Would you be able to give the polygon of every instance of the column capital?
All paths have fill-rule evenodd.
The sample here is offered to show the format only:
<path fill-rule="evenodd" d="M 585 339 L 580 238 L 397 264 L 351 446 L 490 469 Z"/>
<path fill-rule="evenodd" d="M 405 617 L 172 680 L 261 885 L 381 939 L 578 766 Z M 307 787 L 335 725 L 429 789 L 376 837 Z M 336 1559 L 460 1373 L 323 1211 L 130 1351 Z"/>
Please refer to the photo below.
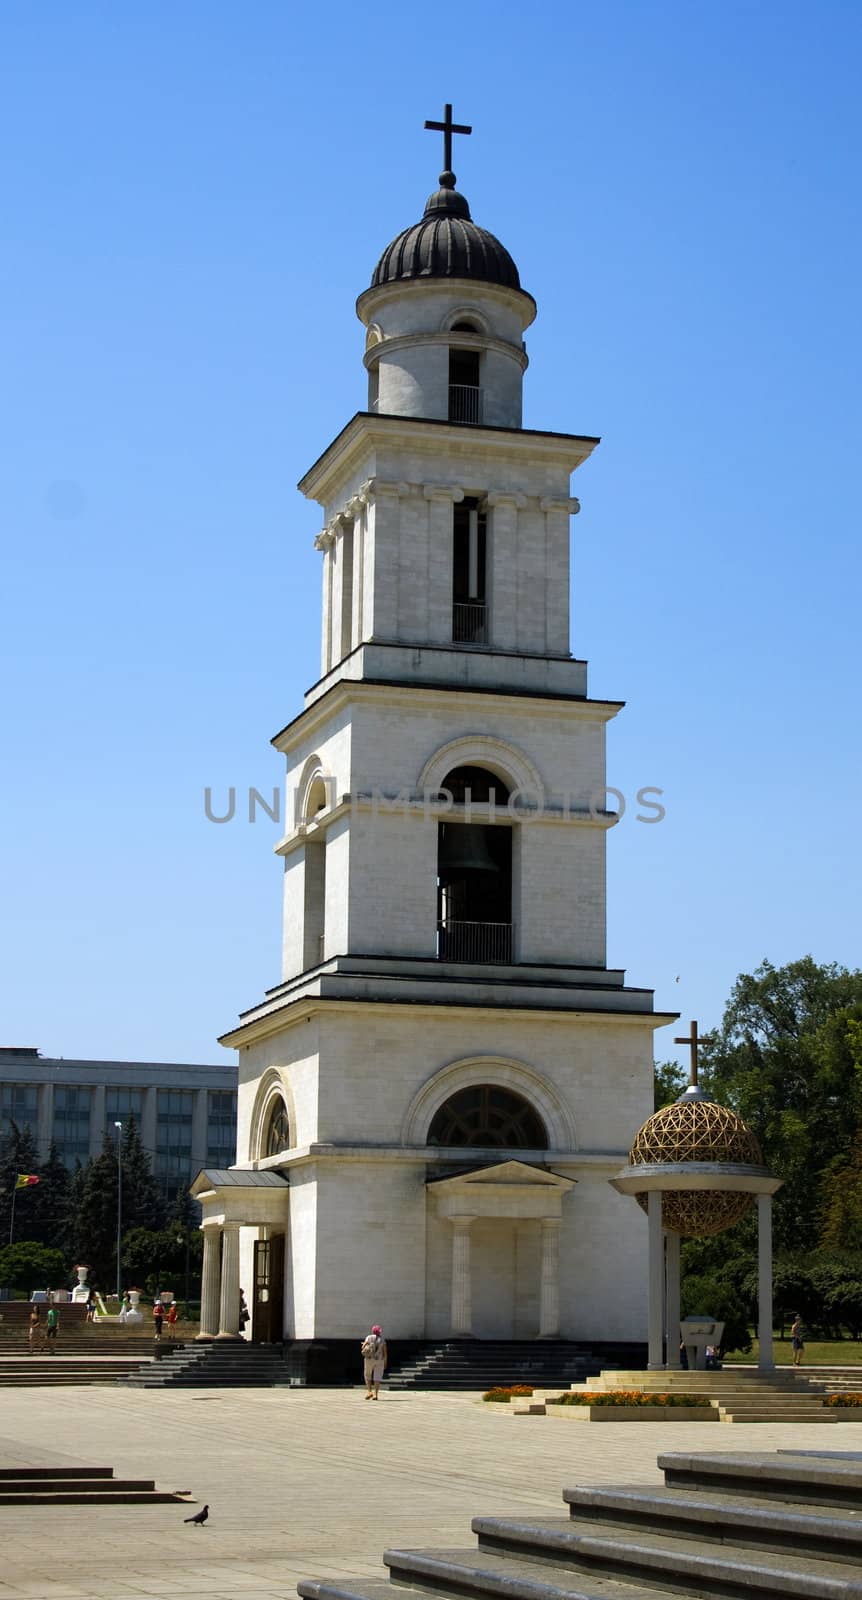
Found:
<path fill-rule="evenodd" d="M 429 501 L 437 501 L 455 504 L 464 499 L 464 491 L 461 487 L 433 484 L 422 485 L 424 498 Z"/>
<path fill-rule="evenodd" d="M 539 500 L 540 509 L 544 512 L 564 512 L 571 515 L 579 514 L 581 508 L 579 500 L 575 497 L 563 499 L 554 499 L 544 497 Z"/>
<path fill-rule="evenodd" d="M 401 481 L 388 481 L 376 477 L 368 479 L 361 492 L 366 493 L 368 499 L 384 496 L 392 496 L 400 498 L 406 497 L 411 491 L 411 485 Z"/>
<path fill-rule="evenodd" d="M 527 505 L 527 497 L 521 493 L 501 491 L 491 491 L 485 497 L 486 504 L 492 508 L 502 508 L 509 507 L 515 509 L 525 509 Z"/>
<path fill-rule="evenodd" d="M 314 540 L 314 548 L 320 551 L 327 552 L 333 546 L 335 536 L 328 526 L 318 533 Z"/>

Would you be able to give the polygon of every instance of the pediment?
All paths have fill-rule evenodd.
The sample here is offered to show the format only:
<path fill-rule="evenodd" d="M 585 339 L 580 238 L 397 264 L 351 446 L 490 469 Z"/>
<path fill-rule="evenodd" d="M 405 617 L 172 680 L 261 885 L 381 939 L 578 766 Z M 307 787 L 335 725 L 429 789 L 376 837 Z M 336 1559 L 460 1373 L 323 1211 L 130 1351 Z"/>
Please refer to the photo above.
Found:
<path fill-rule="evenodd" d="M 428 1180 L 438 1191 L 450 1189 L 463 1192 L 466 1186 L 479 1187 L 486 1185 L 555 1189 L 559 1193 L 569 1192 L 575 1185 L 575 1180 L 569 1179 L 543 1168 L 515 1159 L 483 1166 L 471 1171 L 462 1171 L 449 1177 L 436 1177 Z"/>

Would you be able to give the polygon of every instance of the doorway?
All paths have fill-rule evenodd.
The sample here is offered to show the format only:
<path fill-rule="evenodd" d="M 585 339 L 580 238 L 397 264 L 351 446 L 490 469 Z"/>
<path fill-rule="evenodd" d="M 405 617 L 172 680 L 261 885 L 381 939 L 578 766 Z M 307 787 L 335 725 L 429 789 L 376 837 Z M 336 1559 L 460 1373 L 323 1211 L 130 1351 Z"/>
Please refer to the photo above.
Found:
<path fill-rule="evenodd" d="M 281 1343 L 283 1336 L 284 1255 L 285 1234 L 276 1234 L 268 1238 L 256 1240 L 254 1244 L 252 1328 L 252 1342 L 266 1344 Z"/>

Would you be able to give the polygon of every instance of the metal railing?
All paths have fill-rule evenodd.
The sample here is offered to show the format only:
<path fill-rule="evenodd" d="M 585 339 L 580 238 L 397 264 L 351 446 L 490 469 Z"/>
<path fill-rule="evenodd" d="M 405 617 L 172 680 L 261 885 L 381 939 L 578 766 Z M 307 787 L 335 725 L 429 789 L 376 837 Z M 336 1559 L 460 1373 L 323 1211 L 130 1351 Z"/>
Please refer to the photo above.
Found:
<path fill-rule="evenodd" d="M 447 920 L 438 924 L 437 935 L 437 959 L 459 962 L 494 963 L 512 963 L 513 925 L 509 923 L 490 923 Z"/>
<path fill-rule="evenodd" d="M 487 643 L 487 606 L 485 602 L 454 602 L 453 606 L 452 629 L 452 639 L 454 643 Z"/>
<path fill-rule="evenodd" d="M 477 385 L 449 384 L 449 401 L 448 420 L 457 423 L 480 423 L 482 419 L 482 391 Z"/>

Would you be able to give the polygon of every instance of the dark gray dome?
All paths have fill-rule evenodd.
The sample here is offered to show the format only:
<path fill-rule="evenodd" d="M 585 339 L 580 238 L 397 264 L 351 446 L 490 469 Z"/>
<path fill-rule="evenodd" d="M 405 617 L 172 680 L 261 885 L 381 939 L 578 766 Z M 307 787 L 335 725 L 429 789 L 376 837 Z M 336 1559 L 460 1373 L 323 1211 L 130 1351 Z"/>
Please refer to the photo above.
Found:
<path fill-rule="evenodd" d="M 467 199 L 456 191 L 454 175 L 446 171 L 440 177 L 441 188 L 429 197 L 422 219 L 398 235 L 383 252 L 372 275 L 371 287 L 402 280 L 436 278 L 470 279 L 520 289 L 519 273 L 512 257 L 496 237 L 473 223 Z"/>

